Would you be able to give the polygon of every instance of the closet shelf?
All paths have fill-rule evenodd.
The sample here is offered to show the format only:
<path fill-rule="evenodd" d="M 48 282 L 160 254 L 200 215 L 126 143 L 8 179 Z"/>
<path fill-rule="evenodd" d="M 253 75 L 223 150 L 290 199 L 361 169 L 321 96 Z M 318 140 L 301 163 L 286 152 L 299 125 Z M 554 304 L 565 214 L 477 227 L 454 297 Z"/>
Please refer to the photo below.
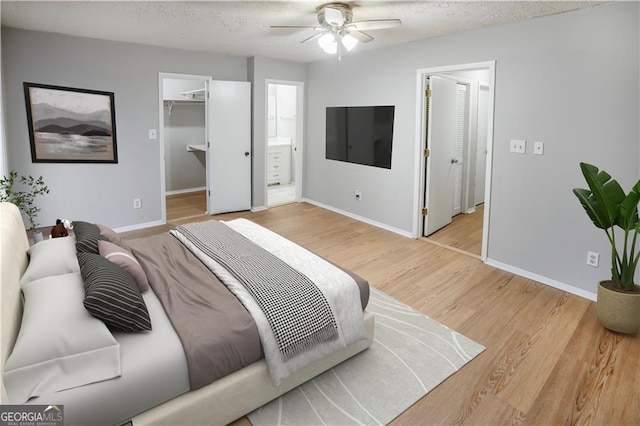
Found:
<path fill-rule="evenodd" d="M 189 144 L 191 145 L 187 145 L 187 152 L 205 152 L 207 151 L 207 147 L 206 144 Z"/>
<path fill-rule="evenodd" d="M 201 88 L 203 89 L 199 89 L 188 91 L 183 92 L 179 93 L 186 99 L 191 100 L 202 100 L 202 102 L 205 98 L 205 88 Z"/>

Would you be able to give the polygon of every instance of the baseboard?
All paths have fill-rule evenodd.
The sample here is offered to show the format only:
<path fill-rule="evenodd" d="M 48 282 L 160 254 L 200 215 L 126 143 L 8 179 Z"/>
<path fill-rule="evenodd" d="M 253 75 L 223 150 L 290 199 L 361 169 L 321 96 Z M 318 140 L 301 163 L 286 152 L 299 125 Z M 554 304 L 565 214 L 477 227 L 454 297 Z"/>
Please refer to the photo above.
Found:
<path fill-rule="evenodd" d="M 120 233 L 138 230 L 157 226 L 165 225 L 167 223 L 160 220 L 156 221 L 143 223 L 127 226 L 116 228 L 114 230 L 116 233 Z"/>
<path fill-rule="evenodd" d="M 266 206 L 257 206 L 255 207 L 251 207 L 251 212 L 257 212 L 266 210 L 269 208 Z"/>
<path fill-rule="evenodd" d="M 577 287 L 551 279 L 547 277 L 509 265 L 487 258 L 485 262 L 487 265 L 515 274 L 535 281 L 563 291 L 579 296 L 592 301 L 596 301 L 597 295 L 596 293 L 587 291 Z"/>
<path fill-rule="evenodd" d="M 381 223 L 346 211 L 309 199 L 303 198 L 302 202 L 306 202 L 310 204 L 314 205 L 351 218 L 377 227 L 386 230 L 393 232 L 402 236 L 410 238 L 415 239 L 415 236 L 410 232 Z"/>
<path fill-rule="evenodd" d="M 206 190 L 206 187 L 197 187 L 195 188 L 190 188 L 179 190 L 167 191 L 165 192 L 165 196 L 183 194 L 187 193 L 203 191 Z"/>

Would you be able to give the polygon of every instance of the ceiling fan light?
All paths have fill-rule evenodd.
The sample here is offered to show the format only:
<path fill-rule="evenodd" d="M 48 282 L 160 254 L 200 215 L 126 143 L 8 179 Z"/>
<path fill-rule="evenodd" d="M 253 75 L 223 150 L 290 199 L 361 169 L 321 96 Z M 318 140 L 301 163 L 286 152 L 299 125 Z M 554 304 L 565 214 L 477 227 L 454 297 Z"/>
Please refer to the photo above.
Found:
<path fill-rule="evenodd" d="M 344 24 L 344 17 L 342 13 L 339 9 L 330 7 L 324 7 L 324 17 L 326 22 L 331 26 L 335 26 L 339 27 Z"/>
<path fill-rule="evenodd" d="M 358 43 L 358 39 L 357 39 L 349 34 L 345 34 L 342 38 L 341 40 L 342 44 L 347 50 L 347 51 L 351 51 Z"/>
<path fill-rule="evenodd" d="M 333 34 L 329 33 L 326 33 L 318 39 L 318 43 L 325 52 L 329 54 L 337 54 L 337 43 Z"/>

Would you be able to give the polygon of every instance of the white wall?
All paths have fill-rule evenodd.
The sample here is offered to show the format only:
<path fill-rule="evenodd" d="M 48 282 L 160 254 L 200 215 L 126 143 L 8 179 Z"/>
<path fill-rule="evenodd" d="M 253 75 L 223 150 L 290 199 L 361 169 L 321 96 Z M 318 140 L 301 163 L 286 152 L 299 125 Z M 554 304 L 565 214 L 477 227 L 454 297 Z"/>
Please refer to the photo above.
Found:
<path fill-rule="evenodd" d="M 639 5 L 635 2 L 619 2 L 573 12 L 436 38 L 359 54 L 351 52 L 339 61 L 333 58 L 309 64 L 307 71 L 307 108 L 305 166 L 306 198 L 410 234 L 413 224 L 415 162 L 416 112 L 416 69 L 496 60 L 496 79 L 491 206 L 488 248 L 489 262 L 558 286 L 570 286 L 576 293 L 594 294 L 598 280 L 609 277 L 608 244 L 603 233 L 592 226 L 571 191 L 573 187 L 584 186 L 578 165 L 580 161 L 592 162 L 610 171 L 627 188 L 639 178 L 640 130 L 638 124 L 640 113 L 640 57 Z M 324 135 L 325 107 L 337 105 L 396 105 L 392 169 L 387 170 L 326 160 Z M 530 140 L 526 155 L 509 154 L 508 149 L 510 138 Z M 601 253 L 601 267 L 596 269 L 585 265 L 587 249 Z M 532 141 L 545 141 L 545 156 L 532 156 Z M 355 189 L 363 190 L 363 201 L 358 203 L 353 195 Z"/>
<path fill-rule="evenodd" d="M 181 100 L 183 101 L 188 100 L 192 101 L 203 100 L 205 84 L 202 80 L 169 78 L 163 78 L 163 99 L 168 100 Z M 189 92 L 195 92 L 193 93 L 187 93 Z"/>
<path fill-rule="evenodd" d="M 36 32 L 2 28 L 2 73 L 8 158 L 9 167 L 23 174 L 42 175 L 51 192 L 37 202 L 43 208 L 38 221 L 43 224 L 52 223 L 58 217 L 102 223 L 115 228 L 154 223 L 162 219 L 159 139 L 148 140 L 148 129 L 158 129 L 159 123 L 158 97 L 160 71 L 196 75 L 212 75 L 221 80 L 247 81 L 247 58 L 227 55 L 208 54 Z M 31 162 L 22 81 L 114 92 L 118 156 L 118 164 L 63 164 Z M 142 208 L 133 210 L 132 203 L 133 198 L 142 198 Z"/>
<path fill-rule="evenodd" d="M 277 113 L 276 122 L 276 136 L 281 136 L 291 138 L 292 142 L 292 145 L 295 144 L 296 122 L 296 110 L 297 90 L 296 86 L 277 84 L 276 86 L 276 109 Z"/>

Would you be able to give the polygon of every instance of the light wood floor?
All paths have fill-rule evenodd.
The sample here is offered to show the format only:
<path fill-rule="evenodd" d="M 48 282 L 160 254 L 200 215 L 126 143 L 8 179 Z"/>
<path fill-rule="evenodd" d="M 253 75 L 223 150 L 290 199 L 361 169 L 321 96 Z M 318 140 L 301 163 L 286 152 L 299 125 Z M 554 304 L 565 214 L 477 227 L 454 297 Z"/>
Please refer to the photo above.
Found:
<path fill-rule="evenodd" d="M 420 239 L 412 240 L 308 204 L 296 203 L 254 213 L 247 212 L 218 216 L 222 218 L 246 217 L 351 270 L 368 279 L 370 284 L 485 346 L 485 351 L 398 417 L 393 425 L 519 425 L 585 424 L 590 425 L 640 425 L 640 337 L 618 335 L 604 330 L 597 322 L 594 303 L 582 298 L 488 266 L 471 256 L 463 255 Z M 130 233 L 128 237 L 143 236 L 165 231 L 176 224 L 193 220 L 193 218 L 154 228 Z M 242 418 L 234 425 L 247 425 L 247 418 Z M 194 220 L 205 220 L 210 218 L 203 216 Z"/>
<path fill-rule="evenodd" d="M 206 203 L 206 192 L 203 190 L 201 191 L 192 192 L 181 194 L 170 195 L 166 197 L 167 221 L 174 220 L 180 218 L 196 216 L 205 214 L 207 210 Z"/>
<path fill-rule="evenodd" d="M 459 214 L 453 217 L 451 224 L 448 225 L 427 237 L 428 241 L 432 242 L 473 255 L 480 258 L 482 247 L 483 225 L 484 205 L 479 205 L 474 213 L 468 214 Z"/>

